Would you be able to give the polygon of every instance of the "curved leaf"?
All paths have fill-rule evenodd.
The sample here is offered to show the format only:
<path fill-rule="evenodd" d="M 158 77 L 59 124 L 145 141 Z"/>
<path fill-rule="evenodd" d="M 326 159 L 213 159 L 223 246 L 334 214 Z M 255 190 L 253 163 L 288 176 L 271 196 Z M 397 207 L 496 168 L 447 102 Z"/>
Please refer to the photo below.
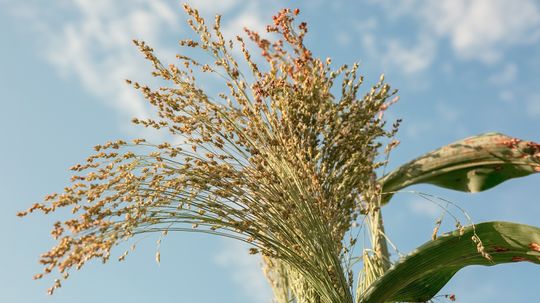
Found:
<path fill-rule="evenodd" d="M 420 183 L 428 183 L 455 190 L 469 192 L 479 192 L 493 187 L 511 178 L 522 177 L 540 171 L 540 145 L 534 142 L 517 139 L 498 133 L 487 133 L 461 140 L 426 154 L 402 166 L 380 179 L 379 182 L 382 186 L 383 193 L 392 193 L 408 186 Z M 392 194 L 385 196 L 385 203 L 389 200 Z"/>
<path fill-rule="evenodd" d="M 423 302 L 431 299 L 451 278 L 458 271 L 465 266 L 474 265 L 484 265 L 489 266 L 506 263 L 526 261 L 540 264 L 540 228 L 521 224 L 505 222 L 487 222 L 476 225 L 474 229 L 470 226 L 461 231 L 456 231 L 441 236 L 435 240 L 428 242 L 411 253 L 396 264 L 380 278 L 374 282 L 362 297 L 360 303 L 377 303 L 390 301 Z M 488 254 L 486 259 L 479 251 L 476 244 L 470 239 L 476 234 L 481 239 L 484 252 Z"/>

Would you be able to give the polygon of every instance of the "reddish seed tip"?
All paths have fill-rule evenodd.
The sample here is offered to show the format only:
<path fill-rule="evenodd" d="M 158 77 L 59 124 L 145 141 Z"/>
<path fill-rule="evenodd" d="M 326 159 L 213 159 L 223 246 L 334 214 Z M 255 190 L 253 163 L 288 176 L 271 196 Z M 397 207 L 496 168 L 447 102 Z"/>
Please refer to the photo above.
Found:
<path fill-rule="evenodd" d="M 512 257 L 511 261 L 514 262 L 520 262 L 527 261 L 529 260 L 523 257 L 515 256 L 513 257 Z"/>
<path fill-rule="evenodd" d="M 293 11 L 294 15 L 298 15 L 300 12 L 301 11 L 297 8 Z"/>
<path fill-rule="evenodd" d="M 511 250 L 508 248 L 506 248 L 498 246 L 494 246 L 493 249 L 496 252 L 505 252 Z"/>
<path fill-rule="evenodd" d="M 529 244 L 529 248 L 532 250 L 539 252 L 540 252 L 540 244 L 533 242 Z"/>

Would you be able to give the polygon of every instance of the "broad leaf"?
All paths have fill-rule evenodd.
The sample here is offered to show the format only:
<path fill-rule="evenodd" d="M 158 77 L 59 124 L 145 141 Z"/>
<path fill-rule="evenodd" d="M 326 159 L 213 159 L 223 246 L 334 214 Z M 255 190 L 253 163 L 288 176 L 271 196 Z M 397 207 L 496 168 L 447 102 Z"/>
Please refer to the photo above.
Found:
<path fill-rule="evenodd" d="M 534 142 L 517 139 L 498 133 L 488 133 L 467 138 L 428 153 L 400 167 L 379 180 L 382 185 L 383 193 L 390 193 L 385 198 L 384 203 L 388 201 L 394 192 L 411 185 L 421 183 L 428 183 L 455 190 L 469 192 L 479 192 L 493 187 L 511 178 L 522 177 L 540 171 L 540 145 Z"/>
<path fill-rule="evenodd" d="M 441 236 L 435 240 L 429 242 L 418 248 L 396 264 L 380 278 L 374 282 L 362 297 L 360 303 L 376 303 L 392 301 L 423 302 L 432 299 L 455 273 L 465 266 L 474 265 L 484 265 L 489 266 L 506 263 L 527 261 L 540 264 L 540 228 L 520 224 L 504 222 L 487 222 L 474 226 L 476 228 L 468 227 L 461 231 L 456 231 Z M 476 244 L 470 239 L 476 234 L 481 239 L 484 250 L 488 258 L 480 254 Z"/>

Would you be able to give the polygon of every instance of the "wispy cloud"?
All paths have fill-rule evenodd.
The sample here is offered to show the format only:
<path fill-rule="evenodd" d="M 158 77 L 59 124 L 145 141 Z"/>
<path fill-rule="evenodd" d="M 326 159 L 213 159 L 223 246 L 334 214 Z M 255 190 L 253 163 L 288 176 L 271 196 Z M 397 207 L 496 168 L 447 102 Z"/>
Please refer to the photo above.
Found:
<path fill-rule="evenodd" d="M 412 139 L 417 140 L 424 138 L 434 130 L 434 125 L 431 121 L 421 120 L 415 120 L 403 125 L 401 130 L 404 132 L 408 139 Z"/>
<path fill-rule="evenodd" d="M 143 2 L 139 1 L 110 1 L 78 0 L 71 3 L 70 7 L 58 8 L 73 14 L 74 17 L 67 20 L 57 30 L 49 29 L 46 33 L 48 37 L 47 58 L 63 75 L 79 80 L 85 89 L 117 110 L 123 115 L 130 117 L 146 117 L 150 116 L 148 107 L 144 101 L 132 88 L 125 85 L 123 80 L 128 78 L 145 81 L 149 81 L 150 66 L 144 61 L 131 42 L 135 38 L 146 40 L 165 52 L 169 51 L 162 43 L 160 34 L 171 28 L 178 27 L 178 18 L 169 4 L 164 1 Z"/>
<path fill-rule="evenodd" d="M 401 72 L 406 75 L 410 75 L 424 71 L 430 66 L 435 57 L 436 51 L 436 46 L 435 41 L 426 35 L 419 37 L 414 43 L 406 42 L 402 39 L 398 38 L 392 38 L 382 41 L 378 40 L 372 32 L 374 30 L 369 27 L 359 27 L 360 32 L 364 31 L 361 40 L 363 48 L 371 58 L 379 61 L 387 71 L 389 69 Z"/>
<path fill-rule="evenodd" d="M 262 274 L 260 260 L 261 259 L 257 256 L 248 255 L 246 246 L 239 242 L 228 241 L 224 243 L 222 251 L 215 256 L 215 262 L 226 269 L 232 270 L 231 273 L 233 281 L 242 288 L 244 292 L 252 302 L 261 303 L 266 303 L 271 301 L 271 291 L 267 283 Z"/>
<path fill-rule="evenodd" d="M 188 28 L 182 22 L 181 6 L 175 1 L 165 0 L 119 0 L 115 1 L 101 0 L 73 0 L 75 1 L 47 3 L 46 11 L 38 8 L 44 5 L 37 2 L 31 4 L 8 2 L 10 10 L 28 30 L 33 31 L 46 51 L 44 58 L 69 80 L 79 82 L 86 91 L 116 110 L 124 121 L 132 117 L 151 117 L 151 109 L 143 98 L 132 88 L 125 84 L 124 79 L 130 79 L 145 83 L 156 83 L 149 75 L 151 67 L 138 52 L 131 41 L 135 38 L 147 41 L 155 49 L 160 57 L 173 59 L 175 50 L 174 36 Z M 270 302 L 271 295 L 260 268 L 258 258 L 248 256 L 246 248 L 236 243 L 227 243 L 220 255 L 216 257 L 216 262 L 229 270 L 232 277 L 254 302 Z M 223 0 L 221 1 L 191 1 L 194 7 L 198 8 L 203 15 L 210 17 L 218 13 L 227 14 L 223 21 L 223 30 L 229 38 L 241 32 L 244 26 L 257 30 L 264 30 L 263 17 L 270 13 L 266 7 L 256 2 L 241 6 L 238 0 Z M 63 16 L 61 20 L 57 20 L 59 15 Z"/>
<path fill-rule="evenodd" d="M 437 52 L 441 43 L 449 43 L 456 58 L 463 60 L 475 60 L 488 64 L 503 62 L 507 51 L 511 48 L 517 46 L 529 45 L 540 40 L 540 10 L 539 3 L 533 0 L 514 1 L 502 0 L 445 0 L 437 1 L 415 0 L 398 1 L 382 0 L 371 0 L 372 4 L 384 8 L 384 18 L 394 21 L 401 19 L 406 19 L 414 21 L 417 29 L 412 33 L 416 40 L 413 44 L 405 38 L 400 37 L 378 40 L 373 39 L 376 29 L 361 29 L 365 47 L 372 50 L 373 57 L 382 58 L 383 62 L 390 63 L 393 68 L 406 74 L 418 73 L 427 69 L 437 58 Z"/>
<path fill-rule="evenodd" d="M 531 117 L 537 118 L 540 117 L 540 94 L 536 93 L 529 96 L 528 95 L 526 102 L 527 114 Z"/>
<path fill-rule="evenodd" d="M 409 46 L 404 45 L 402 41 L 395 39 L 389 40 L 386 44 L 386 50 L 383 51 L 383 57 L 386 63 L 399 68 L 404 74 L 413 74 L 424 70 L 430 66 L 434 58 L 436 48 L 434 41 L 425 36 L 418 39 L 418 40 L 413 46 L 409 45 Z"/>
<path fill-rule="evenodd" d="M 414 200 L 408 204 L 411 211 L 415 214 L 433 219 L 441 215 L 442 211 L 441 208 L 434 203 L 427 200 L 419 199 L 418 200 Z"/>
<path fill-rule="evenodd" d="M 229 12 L 233 9 L 238 7 L 241 1 L 237 0 L 230 0 L 210 1 L 206 1 L 188 0 L 187 3 L 192 6 L 196 8 L 200 11 L 205 14 L 224 14 Z M 244 8 L 240 8 L 241 11 Z"/>
<path fill-rule="evenodd" d="M 70 81 L 78 82 L 87 92 L 117 111 L 124 122 L 133 117 L 151 117 L 151 110 L 141 96 L 124 82 L 127 78 L 147 83 L 153 81 L 149 75 L 151 67 L 137 51 L 131 40 L 136 38 L 148 41 L 164 54 L 168 54 L 172 52 L 163 41 L 163 34 L 179 28 L 179 18 L 171 1 L 160 0 L 152 1 L 134 0 L 136 1 L 76 0 L 75 1 L 50 3 L 45 7 L 37 2 L 26 4 L 14 1 L 8 4 L 13 15 L 20 18 L 21 25 L 34 32 L 37 42 L 44 51 L 41 56 L 57 69 L 60 74 Z M 132 129 L 123 127 L 127 132 Z"/>
<path fill-rule="evenodd" d="M 55 67 L 66 79 L 78 81 L 85 90 L 118 112 L 124 122 L 132 117 L 150 117 L 152 110 L 139 94 L 124 83 L 125 78 L 149 84 L 157 82 L 149 76 L 151 67 L 137 51 L 131 40 L 135 38 L 146 41 L 155 49 L 161 58 L 173 59 L 176 51 L 175 41 L 171 37 L 179 36 L 179 32 L 186 30 L 187 26 L 181 21 L 185 18 L 178 3 L 168 0 L 120 0 L 116 1 L 100 0 L 75 0 L 68 2 L 55 2 L 42 10 L 38 8 L 43 5 L 36 2 L 31 4 L 12 1 L 8 3 L 11 13 L 22 21 L 25 26 L 34 31 L 45 51 L 44 58 Z M 218 13 L 225 14 L 223 31 L 230 38 L 241 32 L 244 26 L 260 30 L 264 29 L 262 17 L 266 11 L 260 3 L 240 4 L 238 0 L 225 0 L 217 2 L 201 1 L 190 1 L 206 16 L 211 17 Z M 57 19 L 59 14 L 64 16 L 59 22 Z"/>
<path fill-rule="evenodd" d="M 422 119 L 418 119 L 409 121 L 402 126 L 402 130 L 408 139 L 417 140 L 424 140 L 425 136 L 430 136 L 436 134 L 447 134 L 453 137 L 463 137 L 470 133 L 468 127 L 468 122 L 464 120 L 463 113 L 458 106 L 456 106 L 446 100 L 437 100 L 434 105 L 430 116 Z M 452 127 L 447 127 L 448 125 L 452 125 Z"/>
<path fill-rule="evenodd" d="M 540 39 L 540 12 L 537 1 L 530 0 L 518 1 L 498 0 L 444 0 L 442 1 L 420 1 L 416 15 L 427 30 L 431 30 L 440 37 L 448 39 L 457 55 L 463 58 L 477 59 L 487 63 L 498 62 L 503 56 L 508 47 L 532 43 Z"/>
<path fill-rule="evenodd" d="M 488 80 L 491 84 L 499 86 L 507 85 L 512 83 L 516 81 L 518 76 L 518 69 L 516 65 L 517 64 L 510 63 L 506 63 L 499 71 L 488 78 Z"/>

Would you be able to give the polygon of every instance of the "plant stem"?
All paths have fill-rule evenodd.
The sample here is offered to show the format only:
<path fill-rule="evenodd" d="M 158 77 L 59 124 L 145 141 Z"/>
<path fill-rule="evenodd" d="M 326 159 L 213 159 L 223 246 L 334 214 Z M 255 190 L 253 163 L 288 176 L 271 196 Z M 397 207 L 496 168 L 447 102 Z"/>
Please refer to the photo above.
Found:
<path fill-rule="evenodd" d="M 386 239 L 385 234 L 382 212 L 380 207 L 378 204 L 373 210 L 370 214 L 370 229 L 372 237 L 373 248 L 376 256 L 378 260 L 377 264 L 380 264 L 382 272 L 386 272 L 390 267 L 390 256 Z"/>
<path fill-rule="evenodd" d="M 379 199 L 373 199 L 366 214 L 371 241 L 372 249 L 364 249 L 363 254 L 363 260 L 364 266 L 358 280 L 355 302 L 360 302 L 363 294 L 369 287 L 374 282 L 386 272 L 390 267 L 390 259 L 387 242 L 384 232 L 384 227 L 380 204 Z"/>

